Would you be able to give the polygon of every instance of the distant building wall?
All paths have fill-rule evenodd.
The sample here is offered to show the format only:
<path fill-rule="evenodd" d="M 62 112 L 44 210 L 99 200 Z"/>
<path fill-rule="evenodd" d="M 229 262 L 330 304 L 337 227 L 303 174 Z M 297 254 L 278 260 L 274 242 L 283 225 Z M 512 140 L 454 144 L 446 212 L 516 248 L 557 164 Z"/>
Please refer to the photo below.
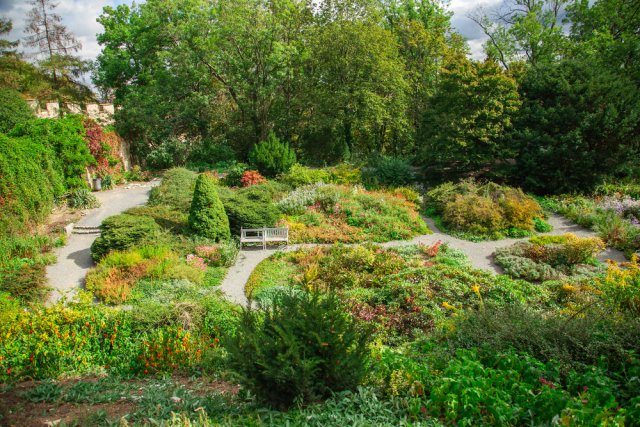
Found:
<path fill-rule="evenodd" d="M 83 109 L 79 104 L 71 103 L 66 103 L 61 106 L 59 102 L 53 101 L 42 104 L 35 100 L 29 100 L 27 101 L 38 118 L 56 118 L 60 117 L 60 113 L 83 114 L 93 119 L 102 125 L 109 125 L 114 123 L 113 117 L 115 110 L 114 104 L 109 103 L 95 103 L 85 104 Z"/>

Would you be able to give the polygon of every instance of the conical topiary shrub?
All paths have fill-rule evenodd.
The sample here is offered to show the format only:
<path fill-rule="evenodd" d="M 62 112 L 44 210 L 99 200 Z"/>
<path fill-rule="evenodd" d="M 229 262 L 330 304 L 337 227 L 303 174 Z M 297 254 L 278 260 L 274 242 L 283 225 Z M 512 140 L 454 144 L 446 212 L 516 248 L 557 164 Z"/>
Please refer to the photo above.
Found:
<path fill-rule="evenodd" d="M 189 221 L 189 225 L 197 234 L 217 241 L 228 240 L 230 237 L 230 232 L 229 221 L 218 195 L 215 181 L 205 174 L 201 174 L 197 179 L 190 210 Z"/>

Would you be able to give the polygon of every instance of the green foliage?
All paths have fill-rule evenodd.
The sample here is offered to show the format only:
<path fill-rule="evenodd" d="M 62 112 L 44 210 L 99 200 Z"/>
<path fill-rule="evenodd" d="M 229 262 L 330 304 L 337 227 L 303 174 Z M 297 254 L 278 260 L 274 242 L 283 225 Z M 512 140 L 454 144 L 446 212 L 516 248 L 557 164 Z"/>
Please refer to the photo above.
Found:
<path fill-rule="evenodd" d="M 34 117 L 32 110 L 19 93 L 10 89 L 5 88 L 0 90 L 0 133 L 7 133 L 13 129 L 15 125 L 25 123 Z"/>
<path fill-rule="evenodd" d="M 192 230 L 197 234 L 215 241 L 223 241 L 230 239 L 229 221 L 222 203 L 218 195 L 216 183 L 207 174 L 202 174 L 197 178 L 189 216 L 189 224 Z"/>
<path fill-rule="evenodd" d="M 161 184 L 151 190 L 149 201 L 149 206 L 164 206 L 182 212 L 188 212 L 191 205 L 196 182 L 198 175 L 193 172 L 183 168 L 174 168 L 165 172 Z"/>
<path fill-rule="evenodd" d="M 574 369 L 580 369 L 588 364 L 605 368 L 609 373 L 618 373 L 623 371 L 631 353 L 639 351 L 638 338 L 640 334 L 640 326 L 637 318 L 627 315 L 616 319 L 601 312 L 602 308 L 588 308 L 582 316 L 568 316 L 557 313 L 547 313 L 517 304 L 499 307 L 489 304 L 484 310 L 470 312 L 456 320 L 454 332 L 449 335 L 450 343 L 454 348 L 471 348 L 478 347 L 495 351 L 507 351 L 511 349 L 527 353 L 544 362 L 559 362 L 564 372 Z"/>
<path fill-rule="evenodd" d="M 505 133 L 512 128 L 512 115 L 518 111 L 520 103 L 516 80 L 492 61 L 478 62 L 470 61 L 464 56 L 459 56 L 446 63 L 438 80 L 438 85 L 426 111 L 420 135 L 422 142 L 418 158 L 429 179 L 440 182 L 443 176 L 448 179 L 460 177 L 470 173 L 483 171 L 487 168 L 494 168 L 496 160 L 510 157 L 511 147 L 504 140 Z"/>
<path fill-rule="evenodd" d="M 356 389 L 365 373 L 368 336 L 344 310 L 338 299 L 333 295 L 322 295 L 318 292 L 294 294 L 284 293 L 270 306 L 256 311 L 248 310 L 243 312 L 236 335 L 227 338 L 227 349 L 230 355 L 230 365 L 240 374 L 242 383 L 261 400 L 275 407 L 289 407 L 295 402 L 313 402 L 329 397 L 332 392 Z"/>
<path fill-rule="evenodd" d="M 553 226 L 552 226 L 547 222 L 541 218 L 537 217 L 533 219 L 534 223 L 534 228 L 536 232 L 543 233 L 547 233 L 552 231 L 553 230 Z"/>
<path fill-rule="evenodd" d="M 70 191 L 67 195 L 67 207 L 74 209 L 89 209 L 96 208 L 100 206 L 98 199 L 88 189 L 84 188 L 79 188 Z"/>
<path fill-rule="evenodd" d="M 330 173 L 324 169 L 313 169 L 296 163 L 290 168 L 288 172 L 281 174 L 278 178 L 279 181 L 294 188 L 307 185 L 322 182 L 327 183 L 329 180 Z"/>
<path fill-rule="evenodd" d="M 286 173 L 296 162 L 296 157 L 295 153 L 288 144 L 281 142 L 274 133 L 270 133 L 266 140 L 255 145 L 249 154 L 249 161 L 254 166 L 264 175 L 268 177 L 274 177 L 279 174 Z"/>
<path fill-rule="evenodd" d="M 4 255 L 0 261 L 0 294 L 4 292 L 26 304 L 42 301 L 47 294 L 45 266 L 55 262 L 55 257 L 49 253 L 54 247 L 64 244 L 64 237 L 58 237 L 35 235 L 36 236 L 12 237 L 0 238 L 0 253 Z"/>
<path fill-rule="evenodd" d="M 95 164 L 95 160 L 91 154 L 85 140 L 86 132 L 83 122 L 84 118 L 79 115 L 67 115 L 63 118 L 57 119 L 35 119 L 15 127 L 10 134 L 19 137 L 28 137 L 36 143 L 49 148 L 55 152 L 57 161 L 64 174 L 65 185 L 68 189 L 79 188 L 85 188 L 89 185 L 82 178 L 86 172 L 86 167 Z"/>
<path fill-rule="evenodd" d="M 207 369 L 202 363 L 202 353 L 217 345 L 215 337 L 194 329 L 187 331 L 181 328 L 182 324 L 163 324 L 149 330 L 147 324 L 138 323 L 133 311 L 94 304 L 90 295 L 81 293 L 79 300 L 47 307 L 39 306 L 27 313 L 5 296 L 0 297 L 0 306 L 3 317 L 0 327 L 3 339 L 0 343 L 0 381 L 13 382 L 28 378 L 33 379 L 56 378 L 62 375 L 83 375 L 99 373 L 111 373 L 121 377 L 139 374 L 173 372 L 199 367 Z M 169 363 L 164 363 L 150 356 L 153 350 Z M 216 306 L 221 310 L 225 304 Z M 211 321 L 222 319 L 221 315 Z"/>
<path fill-rule="evenodd" d="M 536 229 L 536 225 L 543 230 L 547 230 L 550 225 L 541 223 L 544 212 L 536 200 L 526 195 L 519 189 L 493 183 L 479 184 L 472 180 L 465 180 L 455 184 L 449 182 L 440 185 L 430 190 L 426 195 L 426 205 L 431 214 L 442 220 L 443 224 L 461 237 L 475 240 L 487 238 L 494 239 L 499 239 L 505 236 L 518 237 L 524 237 L 529 235 Z"/>
<path fill-rule="evenodd" d="M 519 242 L 510 247 L 498 249 L 495 254 L 495 262 L 504 269 L 506 273 L 514 277 L 534 281 L 557 279 L 570 275 L 592 275 L 597 273 L 598 269 L 581 264 L 592 264 L 595 256 L 604 250 L 604 243 L 598 238 L 581 238 L 569 233 L 562 236 L 542 236 L 533 238 L 528 242 Z"/>
<path fill-rule="evenodd" d="M 224 181 L 227 186 L 234 187 L 241 187 L 241 179 L 245 171 L 249 170 L 249 166 L 243 163 L 235 163 L 227 169 L 226 175 Z"/>
<path fill-rule="evenodd" d="M 125 250 L 146 240 L 150 240 L 159 232 L 160 228 L 156 222 L 150 217 L 139 216 L 135 216 L 127 214 L 120 214 L 105 219 L 100 227 L 102 231 L 100 236 L 95 240 L 91 247 L 91 252 L 93 259 L 97 261 L 113 250 Z"/>
<path fill-rule="evenodd" d="M 0 134 L 0 198 L 0 236 L 4 237 L 19 232 L 24 232 L 44 220 L 50 212 L 57 197 L 61 196 L 64 190 L 64 183 L 60 166 L 53 150 L 28 138 L 11 138 Z"/>
<path fill-rule="evenodd" d="M 280 212 L 273 202 L 274 195 L 278 193 L 278 189 L 273 187 L 269 184 L 262 184 L 231 191 L 220 191 L 220 197 L 224 206 L 225 211 L 228 217 L 232 235 L 240 235 L 240 228 L 251 228 L 274 227 L 280 216 Z"/>
<path fill-rule="evenodd" d="M 401 187 L 411 184 L 414 180 L 414 175 L 413 168 L 407 160 L 397 157 L 389 157 L 385 156 L 374 161 L 371 167 L 364 170 L 363 180 L 368 186 L 377 187 Z"/>
<path fill-rule="evenodd" d="M 637 87 L 626 77 L 599 67 L 594 67 L 591 61 L 566 61 L 530 68 L 521 81 L 523 105 L 514 123 L 514 131 L 511 137 L 517 150 L 516 163 L 512 173 L 523 187 L 535 192 L 559 194 L 593 189 L 605 176 L 615 171 L 639 143 L 637 126 L 640 121 L 640 107 Z"/>
<path fill-rule="evenodd" d="M 147 155 L 145 159 L 145 165 L 151 169 L 161 170 L 179 166 L 184 166 L 187 161 L 189 154 L 189 146 L 188 142 L 178 138 L 173 137 L 164 141 L 157 147 L 151 150 Z"/>
<path fill-rule="evenodd" d="M 350 188 L 331 185 L 309 185 L 292 191 L 278 203 L 279 208 L 288 215 L 284 217 L 281 223 L 290 227 L 290 237 L 293 242 L 325 243 L 374 241 L 378 242 L 409 239 L 417 235 L 429 232 L 414 203 L 407 200 L 403 194 L 389 191 L 367 191 L 357 187 Z"/>

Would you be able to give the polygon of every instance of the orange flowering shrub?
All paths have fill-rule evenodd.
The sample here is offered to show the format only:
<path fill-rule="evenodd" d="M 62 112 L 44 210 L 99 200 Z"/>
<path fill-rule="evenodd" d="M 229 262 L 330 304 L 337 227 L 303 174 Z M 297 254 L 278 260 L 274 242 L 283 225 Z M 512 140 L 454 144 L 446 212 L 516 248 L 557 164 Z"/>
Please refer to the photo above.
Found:
<path fill-rule="evenodd" d="M 244 171 L 240 180 L 242 187 L 247 187 L 263 183 L 267 181 L 265 177 L 261 175 L 258 171 L 252 170 Z"/>

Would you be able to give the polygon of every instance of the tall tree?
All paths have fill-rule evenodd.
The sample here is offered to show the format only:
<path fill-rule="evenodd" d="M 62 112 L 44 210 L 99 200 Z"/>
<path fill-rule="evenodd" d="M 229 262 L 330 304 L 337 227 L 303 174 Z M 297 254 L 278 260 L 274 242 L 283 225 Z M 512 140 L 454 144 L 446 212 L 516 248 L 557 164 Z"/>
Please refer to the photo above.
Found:
<path fill-rule="evenodd" d="M 511 129 L 513 116 L 520 105 L 520 101 L 515 80 L 503 70 L 494 61 L 478 62 L 470 61 L 464 56 L 460 56 L 444 67 L 438 83 L 437 92 L 430 100 L 430 104 L 425 116 L 424 132 L 421 136 L 420 158 L 429 178 L 454 178 L 465 174 L 483 172 L 496 166 L 499 161 L 509 158 L 512 153 L 510 145 L 505 143 L 505 134 Z M 445 177 L 448 172 L 453 176 Z"/>
<path fill-rule="evenodd" d="M 92 94 L 89 88 L 79 82 L 79 77 L 89 70 L 89 64 L 73 54 L 81 49 L 81 44 L 62 22 L 61 16 L 55 13 L 55 8 L 59 5 L 52 0 L 32 0 L 33 8 L 28 12 L 25 44 L 29 47 L 37 48 L 39 53 L 43 58 L 39 63 L 40 68 L 51 77 L 54 87 L 60 96 L 75 99 L 91 98 Z"/>
<path fill-rule="evenodd" d="M 524 60 L 528 63 L 534 65 L 540 62 L 552 60 L 563 52 L 565 39 L 563 34 L 562 21 L 566 5 L 570 0 L 506 0 L 497 8 L 490 10 L 479 8 L 469 16 L 473 21 L 477 23 L 488 37 L 484 47 L 488 57 L 508 69 L 513 62 Z"/>
<path fill-rule="evenodd" d="M 14 48 L 18 46 L 19 41 L 12 41 L 4 39 L 0 39 L 0 57 L 9 54 L 15 54 L 16 52 Z M 9 19 L 0 16 L 0 37 L 10 33 L 13 27 L 12 21 Z"/>

